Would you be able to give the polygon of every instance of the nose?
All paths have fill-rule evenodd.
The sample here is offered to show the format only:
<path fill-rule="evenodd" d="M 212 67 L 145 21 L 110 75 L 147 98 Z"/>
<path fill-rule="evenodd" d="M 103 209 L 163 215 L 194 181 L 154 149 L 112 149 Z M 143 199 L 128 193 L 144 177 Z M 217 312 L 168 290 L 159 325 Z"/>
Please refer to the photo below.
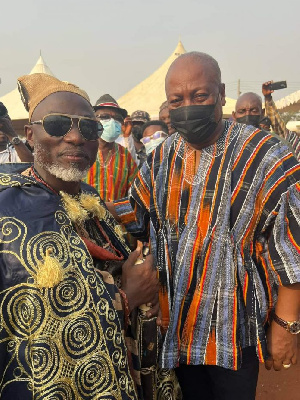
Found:
<path fill-rule="evenodd" d="M 69 143 L 73 143 L 78 146 L 81 145 L 83 145 L 85 141 L 84 137 L 82 136 L 79 130 L 78 123 L 78 119 L 74 119 L 72 122 L 72 126 L 70 131 L 64 136 L 64 140 Z"/>

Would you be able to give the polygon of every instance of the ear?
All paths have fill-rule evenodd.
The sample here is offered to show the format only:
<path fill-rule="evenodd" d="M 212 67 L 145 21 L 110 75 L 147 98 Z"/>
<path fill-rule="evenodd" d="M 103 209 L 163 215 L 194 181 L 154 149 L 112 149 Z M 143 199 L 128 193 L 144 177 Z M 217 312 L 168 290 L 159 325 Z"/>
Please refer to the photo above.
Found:
<path fill-rule="evenodd" d="M 236 120 L 236 114 L 234 110 L 232 113 L 232 117 L 235 122 Z"/>
<path fill-rule="evenodd" d="M 222 106 L 225 106 L 226 102 L 225 84 L 223 83 L 221 84 L 220 85 L 220 90 L 221 98 Z"/>
<path fill-rule="evenodd" d="M 25 125 L 24 128 L 24 133 L 27 141 L 33 141 L 33 130 L 31 125 Z"/>

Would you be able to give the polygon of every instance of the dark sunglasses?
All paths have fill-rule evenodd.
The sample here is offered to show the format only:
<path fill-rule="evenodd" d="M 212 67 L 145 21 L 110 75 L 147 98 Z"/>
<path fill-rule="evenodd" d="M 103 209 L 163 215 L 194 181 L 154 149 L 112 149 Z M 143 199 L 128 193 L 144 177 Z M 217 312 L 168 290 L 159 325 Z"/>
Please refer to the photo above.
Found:
<path fill-rule="evenodd" d="M 80 132 L 84 139 L 90 141 L 94 141 L 98 139 L 101 135 L 103 131 L 103 127 L 101 123 L 97 120 L 92 118 L 75 115 L 61 114 L 49 114 L 43 117 L 43 119 L 38 121 L 31 121 L 30 124 L 37 124 L 42 125 L 44 130 L 51 136 L 56 137 L 62 137 L 71 131 L 73 125 L 74 119 L 77 119 L 78 128 Z"/>

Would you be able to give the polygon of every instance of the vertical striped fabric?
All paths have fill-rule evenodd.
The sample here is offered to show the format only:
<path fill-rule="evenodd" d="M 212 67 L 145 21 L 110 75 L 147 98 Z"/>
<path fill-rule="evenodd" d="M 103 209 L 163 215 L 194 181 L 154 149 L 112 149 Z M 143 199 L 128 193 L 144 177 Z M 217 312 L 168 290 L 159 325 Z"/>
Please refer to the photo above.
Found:
<path fill-rule="evenodd" d="M 97 159 L 94 164 L 90 169 L 85 180 L 85 182 L 94 187 L 98 192 L 104 201 L 112 201 L 126 196 L 131 185 L 138 172 L 138 168 L 127 149 L 115 142 L 110 160 L 104 163 L 101 151 L 99 149 Z"/>
<path fill-rule="evenodd" d="M 241 361 L 241 349 L 248 346 L 256 346 L 260 361 L 266 356 L 266 344 L 264 326 L 276 300 L 277 286 L 300 282 L 300 183 L 300 166 L 288 146 L 272 135 L 249 126 L 226 122 L 224 132 L 215 144 L 201 151 L 199 167 L 195 173 L 195 157 L 179 134 L 174 134 L 163 143 L 144 164 L 130 190 L 129 198 L 115 202 L 116 209 L 128 231 L 138 236 L 144 235 L 150 230 L 151 247 L 158 266 L 160 282 L 160 298 L 163 326 L 166 332 L 161 358 L 162 367 L 175 368 L 179 363 L 217 365 L 234 370 L 239 368 Z"/>

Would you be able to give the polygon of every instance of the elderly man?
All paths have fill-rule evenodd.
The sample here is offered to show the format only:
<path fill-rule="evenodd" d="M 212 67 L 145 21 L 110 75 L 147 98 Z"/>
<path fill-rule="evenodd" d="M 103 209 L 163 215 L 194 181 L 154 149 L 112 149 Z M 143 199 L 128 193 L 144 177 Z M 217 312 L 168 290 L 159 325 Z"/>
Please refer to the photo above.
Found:
<path fill-rule="evenodd" d="M 257 93 L 249 92 L 241 95 L 237 100 L 235 108 L 235 111 L 232 112 L 232 117 L 236 122 L 243 123 L 247 125 L 251 125 L 257 127 L 259 127 L 260 120 L 263 118 L 264 114 L 262 107 L 262 101 L 261 97 L 256 94 Z"/>
<path fill-rule="evenodd" d="M 94 108 L 96 116 L 103 126 L 103 131 L 99 140 L 99 148 L 96 161 L 90 169 L 85 181 L 96 189 L 104 201 L 110 201 L 119 199 L 126 196 L 133 180 L 137 174 L 138 168 L 129 151 L 121 145 L 116 143 L 116 139 L 121 135 L 124 119 L 127 115 L 127 111 L 119 107 L 115 99 L 107 93 L 99 98 Z"/>
<path fill-rule="evenodd" d="M 288 368 L 296 362 L 296 334 L 299 330 L 300 234 L 299 224 L 300 216 L 300 166 L 287 146 L 274 136 L 249 126 L 222 120 L 222 107 L 225 101 L 225 89 L 217 62 L 207 54 L 192 52 L 178 57 L 170 67 L 165 82 L 171 122 L 178 132 L 165 140 L 148 158 L 131 188 L 129 198 L 114 204 L 116 215 L 133 234 L 145 236 L 150 232 L 151 248 L 159 269 L 160 289 L 161 323 L 165 336 L 161 354 L 162 367 L 176 368 L 184 399 L 254 399 L 258 372 L 258 359 L 266 362 L 267 368 Z"/>
<path fill-rule="evenodd" d="M 93 188 L 80 182 L 96 159 L 100 124 L 96 120 L 87 94 L 76 86 L 45 74 L 34 74 L 19 78 L 18 83 L 22 99 L 29 114 L 29 123 L 26 127 L 27 137 L 33 141 L 35 150 L 34 166 L 20 174 L 0 174 L 0 255 L 0 396 L 2 400 L 60 398 L 67 399 L 137 399 L 136 386 L 129 368 L 136 365 L 136 353 L 131 357 L 125 346 L 122 331 L 128 323 L 129 312 L 140 303 L 155 302 L 156 272 L 152 270 L 151 259 L 147 259 L 142 265 L 135 265 L 139 251 L 133 252 L 123 266 L 122 284 L 118 290 L 109 271 L 119 270 L 128 256 L 128 249 L 116 224 Z"/>

